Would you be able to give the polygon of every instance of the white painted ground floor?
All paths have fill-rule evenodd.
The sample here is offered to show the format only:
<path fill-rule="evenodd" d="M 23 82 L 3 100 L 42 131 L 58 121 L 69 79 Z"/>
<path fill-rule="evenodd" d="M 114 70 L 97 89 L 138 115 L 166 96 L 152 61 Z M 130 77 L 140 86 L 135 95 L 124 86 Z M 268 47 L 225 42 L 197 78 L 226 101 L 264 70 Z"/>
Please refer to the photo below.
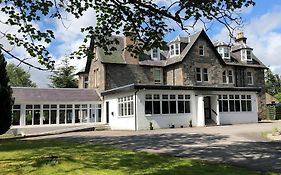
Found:
<path fill-rule="evenodd" d="M 256 92 L 248 91 L 214 91 L 180 90 L 139 89 L 129 92 L 107 93 L 104 97 L 104 116 L 112 129 L 129 130 L 140 130 L 149 129 L 152 127 L 155 129 L 161 128 L 188 127 L 192 124 L 192 126 L 204 126 L 209 124 L 222 125 L 227 124 L 250 123 L 258 123 L 258 100 Z"/>
<path fill-rule="evenodd" d="M 143 130 L 163 128 L 174 128 L 194 126 L 204 126 L 210 124 L 217 125 L 247 123 L 258 123 L 258 99 L 257 92 L 252 89 L 237 90 L 207 89 L 186 89 L 182 88 L 170 89 L 166 87 L 149 88 L 124 86 L 125 87 L 104 92 L 101 97 L 90 94 L 96 91 L 72 89 L 68 91 L 59 89 L 52 90 L 48 92 L 36 89 L 21 89 L 20 94 L 17 89 L 14 91 L 15 103 L 13 107 L 13 124 L 12 128 L 16 134 L 37 133 L 87 126 L 93 126 L 96 124 L 108 124 L 112 130 Z M 56 97 L 58 100 L 51 100 Z"/>

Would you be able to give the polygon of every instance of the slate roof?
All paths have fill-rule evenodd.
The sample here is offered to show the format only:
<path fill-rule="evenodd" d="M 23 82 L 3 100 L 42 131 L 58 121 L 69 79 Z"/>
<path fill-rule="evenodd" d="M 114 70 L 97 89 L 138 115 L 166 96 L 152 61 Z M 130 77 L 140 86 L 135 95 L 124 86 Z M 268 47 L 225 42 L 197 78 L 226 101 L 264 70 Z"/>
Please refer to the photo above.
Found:
<path fill-rule="evenodd" d="M 163 47 L 160 50 L 160 60 L 155 61 L 151 60 L 150 51 L 144 51 L 144 53 L 140 54 L 139 59 L 139 65 L 152 66 L 163 67 L 171 65 L 177 63 L 181 62 L 186 56 L 194 45 L 194 44 L 200 36 L 205 37 L 207 41 L 213 46 L 212 48 L 217 55 L 218 58 L 223 65 L 239 66 L 252 67 L 267 69 L 267 68 L 253 53 L 253 61 L 245 63 L 241 61 L 240 56 L 241 56 L 239 50 L 245 48 L 253 50 L 252 48 L 245 44 L 235 44 L 231 46 L 231 60 L 226 60 L 222 59 L 218 52 L 216 51 L 216 47 L 224 45 L 225 46 L 229 46 L 229 44 L 222 42 L 218 42 L 212 43 L 207 35 L 204 30 L 196 33 L 188 37 L 184 37 L 180 36 L 176 37 L 173 41 L 168 42 L 171 43 L 179 41 L 185 45 L 179 56 L 175 56 L 170 59 L 168 43 Z M 124 41 L 124 36 L 114 36 L 119 40 L 119 44 L 114 46 L 118 49 L 110 55 L 106 55 L 102 49 L 97 48 L 96 53 L 102 63 L 125 64 L 126 63 L 123 57 Z M 85 72 L 89 72 L 89 68 L 91 63 L 88 58 L 87 62 Z"/>
<path fill-rule="evenodd" d="M 13 95 L 12 95 L 15 99 L 16 102 L 27 102 L 25 103 L 32 102 L 77 102 L 96 101 L 101 101 L 100 97 L 97 93 L 95 89 L 88 89 L 68 88 L 35 88 L 17 87 L 13 87 L 12 89 L 13 91 Z"/>

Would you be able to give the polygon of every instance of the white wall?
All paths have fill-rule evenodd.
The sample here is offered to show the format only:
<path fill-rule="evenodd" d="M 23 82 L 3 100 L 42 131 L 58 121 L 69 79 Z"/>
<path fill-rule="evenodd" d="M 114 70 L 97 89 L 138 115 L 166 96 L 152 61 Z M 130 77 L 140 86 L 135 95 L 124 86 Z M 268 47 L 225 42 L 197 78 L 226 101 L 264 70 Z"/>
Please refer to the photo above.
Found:
<path fill-rule="evenodd" d="M 152 122 L 153 126 L 154 129 L 163 128 L 168 128 L 172 125 L 173 125 L 178 128 L 179 127 L 184 126 L 182 127 L 187 127 L 189 126 L 189 122 L 190 120 L 195 121 L 196 116 L 195 101 L 194 95 L 193 91 L 173 90 L 142 90 L 137 93 L 137 126 L 138 130 L 147 129 L 151 128 L 150 127 L 150 122 Z M 145 112 L 145 95 L 147 94 L 176 94 L 174 95 L 181 94 L 185 94 L 190 95 L 191 99 L 190 100 L 191 113 L 183 114 L 152 114 L 146 115 Z"/>
<path fill-rule="evenodd" d="M 129 116 L 118 116 L 118 98 L 127 96 L 134 95 L 134 92 L 130 92 L 128 93 L 120 93 L 116 95 L 109 95 L 104 98 L 103 113 L 103 118 L 106 119 L 106 102 L 109 102 L 109 125 L 111 129 L 116 130 L 135 130 L 135 115 Z M 134 100 L 135 102 L 135 98 L 134 96 Z M 134 107 L 135 109 L 135 104 Z"/>
<path fill-rule="evenodd" d="M 220 124 L 233 124 L 250 123 L 257 123 L 258 121 L 258 116 L 257 101 L 257 97 L 256 93 L 250 92 L 241 92 L 239 93 L 235 92 L 230 94 L 249 95 L 251 95 L 252 107 L 252 111 L 250 112 L 220 112 Z M 224 94 L 226 94 L 225 92 Z"/>

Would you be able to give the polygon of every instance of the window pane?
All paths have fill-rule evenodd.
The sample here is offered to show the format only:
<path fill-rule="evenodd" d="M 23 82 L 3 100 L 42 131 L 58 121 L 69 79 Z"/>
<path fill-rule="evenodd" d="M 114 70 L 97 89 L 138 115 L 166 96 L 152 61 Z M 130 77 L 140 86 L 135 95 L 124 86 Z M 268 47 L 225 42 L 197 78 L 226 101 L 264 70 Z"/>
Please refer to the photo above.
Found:
<path fill-rule="evenodd" d="M 67 123 L 72 123 L 72 121 L 73 115 L 72 110 L 67 110 L 67 116 L 66 114 Z"/>
<path fill-rule="evenodd" d="M 152 114 L 152 101 L 145 101 L 145 114 Z"/>
<path fill-rule="evenodd" d="M 12 121 L 12 125 L 20 125 L 20 110 L 13 110 L 13 116 Z"/>
<path fill-rule="evenodd" d="M 57 108 L 57 105 L 51 105 L 51 109 L 52 107 L 53 109 Z"/>
<path fill-rule="evenodd" d="M 169 112 L 169 102 L 167 101 L 162 101 L 162 114 L 168 114 Z"/>
<path fill-rule="evenodd" d="M 80 123 L 80 114 L 79 109 L 76 109 L 75 112 L 75 123 Z"/>
<path fill-rule="evenodd" d="M 43 105 L 43 109 L 49 109 L 50 107 L 50 105 Z"/>
<path fill-rule="evenodd" d="M 234 100 L 230 100 L 229 102 L 229 106 L 230 112 L 234 112 L 235 110 Z"/>
<path fill-rule="evenodd" d="M 185 101 L 185 113 L 190 113 L 190 101 Z"/>
<path fill-rule="evenodd" d="M 241 100 L 242 111 L 245 112 L 246 110 L 246 101 L 245 100 Z"/>
<path fill-rule="evenodd" d="M 65 105 L 59 105 L 59 108 L 65 108 Z"/>
<path fill-rule="evenodd" d="M 65 124 L 65 110 L 60 110 L 59 113 L 59 124 Z"/>
<path fill-rule="evenodd" d="M 32 125 L 32 123 L 33 111 L 31 110 L 26 110 L 26 117 L 25 115 L 26 119 L 26 123 L 24 124 L 28 125 Z"/>
<path fill-rule="evenodd" d="M 222 100 L 223 104 L 223 112 L 228 112 L 228 100 Z"/>
<path fill-rule="evenodd" d="M 49 124 L 49 110 L 44 110 L 43 113 L 43 124 Z"/>
<path fill-rule="evenodd" d="M 184 99 L 184 96 L 182 95 L 178 95 L 178 99 Z"/>
<path fill-rule="evenodd" d="M 236 112 L 240 112 L 240 100 L 235 100 L 235 110 Z"/>
<path fill-rule="evenodd" d="M 252 105 L 250 100 L 247 100 L 247 111 L 252 111 Z"/>
<path fill-rule="evenodd" d="M 152 99 L 152 95 L 150 94 L 146 94 L 146 99 Z"/>
<path fill-rule="evenodd" d="M 82 116 L 81 117 L 82 123 L 87 123 L 88 121 L 87 120 L 88 114 L 87 109 L 83 109 L 82 112 Z"/>
<path fill-rule="evenodd" d="M 160 114 L 160 101 L 153 101 L 153 114 Z"/>
<path fill-rule="evenodd" d="M 168 99 L 168 95 L 162 95 L 162 99 Z"/>
<path fill-rule="evenodd" d="M 197 81 L 201 81 L 201 69 L 200 68 L 196 68 L 196 79 Z"/>
<path fill-rule="evenodd" d="M 34 109 L 40 109 L 40 105 L 34 105 Z"/>
<path fill-rule="evenodd" d="M 178 113 L 184 113 L 185 112 L 184 109 L 184 101 L 178 101 Z"/>
<path fill-rule="evenodd" d="M 26 109 L 32 109 L 33 107 L 33 105 L 26 105 Z"/>
<path fill-rule="evenodd" d="M 176 101 L 170 101 L 170 112 L 171 114 L 175 114 L 176 112 Z"/>
<path fill-rule="evenodd" d="M 57 111 L 55 110 L 51 110 L 51 124 L 56 124 Z"/>
<path fill-rule="evenodd" d="M 35 110 L 34 113 L 34 125 L 39 125 L 40 123 L 40 111 L 39 110 Z"/>
<path fill-rule="evenodd" d="M 21 106 L 19 105 L 13 105 L 13 109 L 20 109 Z"/>

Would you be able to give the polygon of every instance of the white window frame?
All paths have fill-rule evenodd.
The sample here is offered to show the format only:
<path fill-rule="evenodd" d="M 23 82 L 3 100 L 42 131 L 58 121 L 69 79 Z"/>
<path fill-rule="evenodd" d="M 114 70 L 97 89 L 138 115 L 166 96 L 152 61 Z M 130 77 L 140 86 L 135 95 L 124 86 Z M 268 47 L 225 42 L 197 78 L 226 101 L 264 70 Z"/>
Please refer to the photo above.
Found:
<path fill-rule="evenodd" d="M 208 68 L 206 68 L 196 67 L 195 70 L 195 77 L 197 82 L 210 82 L 209 81 L 209 73 Z M 198 73 L 199 73 L 198 71 L 197 73 L 197 69 L 201 69 L 200 70 L 200 81 L 197 80 L 197 75 L 199 75 Z M 204 75 L 207 74 L 207 78 L 208 80 L 206 81 L 204 79 Z M 204 72 L 204 69 L 208 70 L 207 71 L 207 73 Z"/>
<path fill-rule="evenodd" d="M 223 84 L 234 84 L 234 80 L 235 82 L 234 77 L 234 71 L 231 69 L 225 69 L 224 71 L 223 69 L 222 76 L 222 80 Z M 230 77 L 232 77 L 232 82 L 230 82 Z M 224 83 L 224 77 L 226 81 Z M 231 71 L 231 75 L 230 73 Z"/>
<path fill-rule="evenodd" d="M 118 116 L 121 117 L 130 117 L 134 116 L 134 99 L 133 95 L 128 95 L 130 96 L 119 97 L 118 100 Z"/>
<path fill-rule="evenodd" d="M 160 49 L 158 48 L 154 48 L 152 49 L 151 50 L 151 59 L 154 60 L 160 60 Z M 156 57 L 155 54 L 155 50 L 156 52 Z"/>
<path fill-rule="evenodd" d="M 162 84 L 163 82 L 163 80 L 162 69 L 158 68 L 154 68 L 153 71 L 154 84 Z M 156 78 L 156 71 L 159 71 L 159 79 Z"/>
<path fill-rule="evenodd" d="M 171 44 L 169 48 L 170 48 L 170 55 L 171 57 L 175 56 L 179 56 L 180 54 L 180 43 L 175 43 Z"/>

